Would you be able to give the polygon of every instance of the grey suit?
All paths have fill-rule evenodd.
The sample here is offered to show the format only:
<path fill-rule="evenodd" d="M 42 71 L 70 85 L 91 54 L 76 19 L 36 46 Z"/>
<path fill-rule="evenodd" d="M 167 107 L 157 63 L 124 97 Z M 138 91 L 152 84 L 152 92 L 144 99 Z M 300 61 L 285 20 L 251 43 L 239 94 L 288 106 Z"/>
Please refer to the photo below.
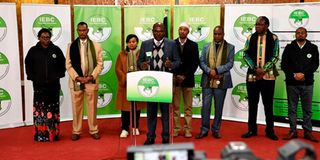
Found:
<path fill-rule="evenodd" d="M 210 128 L 210 115 L 212 103 L 212 95 L 214 98 L 214 103 L 215 111 L 214 122 L 212 125 L 212 129 L 211 127 L 212 132 L 219 132 L 221 123 L 222 113 L 224 102 L 224 101 L 226 94 L 227 88 L 231 88 L 233 87 L 230 70 L 233 66 L 234 58 L 234 54 L 235 50 L 233 45 L 228 43 L 227 44 L 227 53 L 228 55 L 226 63 L 217 67 L 217 74 L 224 74 L 223 83 L 223 88 L 210 88 L 206 87 L 206 81 L 209 80 L 209 76 L 211 69 L 208 64 L 207 57 L 207 53 L 210 47 L 211 42 L 203 48 L 202 54 L 200 58 L 200 67 L 203 71 L 201 82 L 202 92 L 202 100 L 203 104 L 201 112 L 202 121 L 201 132 L 207 134 Z"/>
<path fill-rule="evenodd" d="M 148 102 L 147 105 L 147 109 L 148 129 L 147 138 L 151 139 L 155 139 L 156 135 L 155 133 L 157 121 L 157 118 L 158 104 L 160 104 L 161 116 L 163 128 L 162 134 L 162 138 L 166 140 L 170 139 L 169 138 L 169 104 L 167 103 Z M 179 66 L 180 62 L 180 58 L 174 41 L 169 40 L 166 38 L 163 39 L 164 43 L 163 50 L 164 55 L 162 57 L 163 63 L 168 58 L 171 60 L 173 65 L 172 68 L 168 68 L 164 67 L 164 70 L 168 72 L 174 72 L 175 69 Z M 154 39 L 152 39 L 142 42 L 140 50 L 140 53 L 138 61 L 138 66 L 141 66 L 142 62 L 145 62 L 150 60 L 150 70 L 155 70 L 155 68 L 152 62 L 153 62 L 154 57 L 153 56 L 149 57 L 147 57 L 146 52 L 150 52 L 152 53 L 154 49 Z"/>

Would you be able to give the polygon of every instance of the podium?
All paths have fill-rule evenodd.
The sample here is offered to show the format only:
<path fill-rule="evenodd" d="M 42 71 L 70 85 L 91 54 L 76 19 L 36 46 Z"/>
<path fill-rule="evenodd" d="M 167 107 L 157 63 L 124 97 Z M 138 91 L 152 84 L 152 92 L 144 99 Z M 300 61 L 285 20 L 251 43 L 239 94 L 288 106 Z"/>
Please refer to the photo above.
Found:
<path fill-rule="evenodd" d="M 136 101 L 147 102 L 153 102 L 172 103 L 173 91 L 173 74 L 168 72 L 156 71 L 139 71 L 135 72 L 131 72 L 127 73 L 127 100 L 132 102 L 132 107 L 130 115 L 132 115 L 131 112 L 135 113 L 136 108 L 135 103 Z M 171 118 L 171 114 L 173 116 L 172 108 L 169 104 L 169 127 L 170 139 L 173 140 L 171 127 L 173 123 L 173 118 Z M 132 126 L 132 117 L 130 117 L 130 129 Z M 134 145 L 136 145 L 136 135 L 134 135 Z M 133 115 L 134 122 L 136 122 L 135 114 Z M 132 138 L 132 133 L 131 136 Z"/>

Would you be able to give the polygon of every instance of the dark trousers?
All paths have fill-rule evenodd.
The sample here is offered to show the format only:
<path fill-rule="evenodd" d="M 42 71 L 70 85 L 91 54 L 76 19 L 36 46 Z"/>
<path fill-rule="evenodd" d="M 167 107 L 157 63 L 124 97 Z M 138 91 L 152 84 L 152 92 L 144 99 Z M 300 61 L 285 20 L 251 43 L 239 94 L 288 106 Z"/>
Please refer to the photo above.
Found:
<path fill-rule="evenodd" d="M 161 115 L 162 125 L 162 138 L 165 139 L 169 139 L 169 104 L 167 103 L 147 102 L 147 121 L 148 129 L 147 138 L 154 139 L 156 138 L 156 134 L 155 133 L 157 123 L 157 119 L 158 103 L 160 106 Z"/>
<path fill-rule="evenodd" d="M 129 132 L 130 120 L 130 111 L 121 111 L 122 128 L 122 130 L 125 130 Z M 136 110 L 135 113 L 136 117 L 136 126 L 134 126 L 134 114 L 133 114 L 134 112 L 132 112 L 132 128 L 139 128 L 140 111 L 141 110 Z"/>
<path fill-rule="evenodd" d="M 291 85 L 287 85 L 286 88 L 287 92 L 288 104 L 288 114 L 290 126 L 290 131 L 293 132 L 297 132 L 297 127 L 296 129 L 297 121 L 297 115 L 296 115 L 298 104 L 299 99 L 300 97 L 302 108 L 303 118 L 302 129 L 303 127 L 305 133 L 313 131 L 312 130 L 312 124 L 311 120 L 312 114 L 312 103 L 313 89 L 313 85 L 304 86 L 304 85 L 295 86 Z"/>
<path fill-rule="evenodd" d="M 251 82 L 247 82 L 247 88 L 249 103 L 249 111 L 248 126 L 248 130 L 252 132 L 257 133 L 257 125 L 256 120 L 257 122 L 257 116 L 258 106 L 260 94 L 261 93 L 262 100 L 264 108 L 266 124 L 266 128 L 265 130 L 266 134 L 272 134 L 274 133 L 273 126 L 274 128 L 273 109 L 273 99 L 274 93 L 275 81 L 273 80 L 257 80 L 259 81 Z"/>

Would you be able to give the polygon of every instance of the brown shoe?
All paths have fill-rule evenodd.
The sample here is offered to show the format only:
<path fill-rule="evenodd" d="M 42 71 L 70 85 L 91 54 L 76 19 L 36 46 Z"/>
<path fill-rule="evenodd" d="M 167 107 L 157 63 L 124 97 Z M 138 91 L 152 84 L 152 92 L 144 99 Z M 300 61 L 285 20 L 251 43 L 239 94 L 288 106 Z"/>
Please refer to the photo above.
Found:
<path fill-rule="evenodd" d="M 192 133 L 189 131 L 185 131 L 185 133 L 184 137 L 187 138 L 191 138 L 192 137 Z"/>
<path fill-rule="evenodd" d="M 96 140 L 100 139 L 100 135 L 97 133 L 93 133 L 95 134 L 91 134 L 91 137 Z"/>
<path fill-rule="evenodd" d="M 308 132 L 304 134 L 304 138 L 313 142 L 319 142 L 319 140 L 315 137 L 313 136 L 311 132 Z"/>
<path fill-rule="evenodd" d="M 76 141 L 80 139 L 80 135 L 78 134 L 72 134 L 71 138 L 73 140 L 71 141 Z"/>
<path fill-rule="evenodd" d="M 221 136 L 219 132 L 213 132 L 212 135 L 214 138 L 219 139 L 221 138 Z"/>
<path fill-rule="evenodd" d="M 178 131 L 174 131 L 173 136 L 174 137 L 178 137 L 179 136 L 179 132 Z"/>
<path fill-rule="evenodd" d="M 289 132 L 286 136 L 281 139 L 286 140 L 290 140 L 296 138 L 298 138 L 297 132 Z"/>

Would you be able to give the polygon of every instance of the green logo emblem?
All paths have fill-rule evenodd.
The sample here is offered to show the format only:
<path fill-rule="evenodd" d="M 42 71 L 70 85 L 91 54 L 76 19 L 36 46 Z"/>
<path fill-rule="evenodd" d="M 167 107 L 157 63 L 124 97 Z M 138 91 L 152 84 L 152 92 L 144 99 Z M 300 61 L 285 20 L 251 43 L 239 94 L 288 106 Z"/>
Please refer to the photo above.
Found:
<path fill-rule="evenodd" d="M 7 27 L 5 22 L 1 16 L 0 19 L 0 42 L 5 38 L 7 31 Z"/>
<path fill-rule="evenodd" d="M 90 38 L 92 40 L 96 42 L 102 42 L 108 39 L 110 36 L 112 32 L 112 27 L 110 22 L 108 18 L 104 16 L 100 15 L 96 15 L 91 17 L 90 17 L 88 21 L 89 31 L 88 35 Z"/>
<path fill-rule="evenodd" d="M 5 90 L 2 88 L 0 88 L 0 117 L 4 115 L 10 110 L 11 106 L 11 97 L 9 93 Z"/>
<path fill-rule="evenodd" d="M 4 78 L 6 76 L 9 71 L 10 66 L 9 63 L 8 59 L 4 54 L 0 52 L 0 80 Z"/>
<path fill-rule="evenodd" d="M 233 88 L 232 93 L 232 97 L 231 95 L 232 101 L 232 102 L 239 110 L 246 111 L 248 110 L 248 98 L 246 86 L 246 83 L 241 83 L 237 85 Z"/>
<path fill-rule="evenodd" d="M 190 17 L 189 19 L 190 31 L 188 35 L 188 38 L 193 41 L 195 42 L 199 42 L 206 39 L 209 35 L 210 31 L 211 30 L 209 26 L 207 26 L 207 21 L 205 17 Z"/>
<path fill-rule="evenodd" d="M 139 26 L 134 27 L 134 31 L 135 33 L 141 41 L 146 41 L 144 40 L 152 39 L 153 37 L 152 28 L 153 24 L 159 21 L 163 21 L 151 15 L 146 15 L 145 17 L 141 17 L 139 20 Z"/>
<path fill-rule="evenodd" d="M 37 36 L 37 35 L 40 30 L 40 29 L 45 28 L 51 30 L 52 35 L 51 40 L 51 41 L 55 42 L 54 41 L 58 40 L 62 33 L 62 29 L 61 24 L 59 20 L 59 19 L 54 16 L 50 14 L 43 14 L 39 16 L 38 16 L 33 23 L 33 32 L 36 38 Z"/>
<path fill-rule="evenodd" d="M 156 95 L 158 91 L 159 87 L 159 84 L 157 80 L 153 77 L 149 76 L 146 76 L 142 78 L 138 81 L 138 91 L 142 96 L 147 97 L 152 97 Z"/>
<path fill-rule="evenodd" d="M 244 50 L 242 49 L 240 50 L 235 54 L 234 59 L 234 66 L 233 68 L 236 73 L 240 76 L 244 77 L 246 76 L 246 72 L 248 68 L 248 66 L 244 60 L 243 59 Z"/>
<path fill-rule="evenodd" d="M 248 14 L 244 14 L 237 18 L 234 24 L 233 31 L 238 40 L 242 41 L 240 42 L 245 42 L 250 34 L 254 33 L 255 29 L 255 25 L 257 17 L 257 16 L 253 14 L 247 13 Z"/>
<path fill-rule="evenodd" d="M 292 26 L 296 28 L 301 27 L 303 27 L 307 25 L 309 21 L 309 15 L 305 10 L 299 9 L 297 9 L 293 11 L 289 16 L 289 21 Z"/>
<path fill-rule="evenodd" d="M 5 36 L 6 38 L 7 32 L 7 27 L 6 23 L 2 18 L 1 16 L 0 18 L 0 43 L 4 38 Z"/>
<path fill-rule="evenodd" d="M 103 49 L 102 55 L 103 53 L 103 69 L 101 73 L 100 74 L 100 75 L 104 75 L 104 74 L 108 73 L 112 66 L 112 57 L 110 53 L 108 51 L 104 50 Z"/>
<path fill-rule="evenodd" d="M 105 82 L 104 81 L 100 81 L 99 86 L 98 94 L 98 98 L 97 107 L 99 108 L 103 108 L 108 106 L 112 100 L 113 95 L 113 91 L 111 87 Z"/>

